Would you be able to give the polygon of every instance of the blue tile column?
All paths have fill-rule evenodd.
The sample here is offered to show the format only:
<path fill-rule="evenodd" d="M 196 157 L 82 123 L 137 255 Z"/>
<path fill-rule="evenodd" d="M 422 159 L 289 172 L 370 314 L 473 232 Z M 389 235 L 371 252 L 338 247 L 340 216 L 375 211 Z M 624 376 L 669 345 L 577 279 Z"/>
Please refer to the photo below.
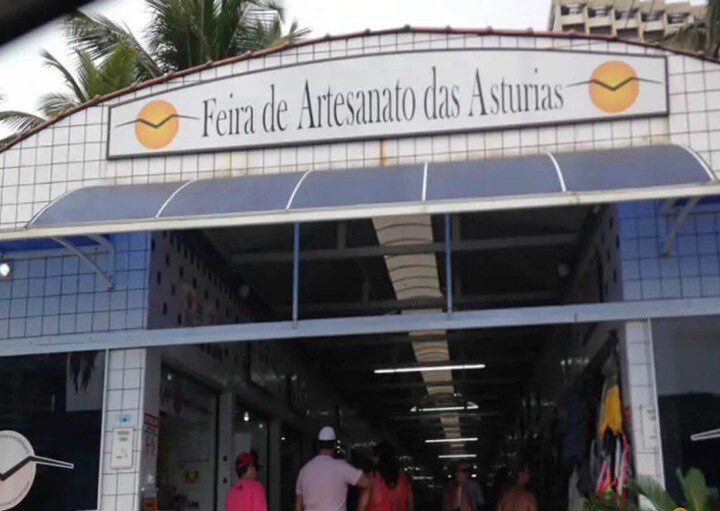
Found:
<path fill-rule="evenodd" d="M 700 205 L 687 217 L 680 230 L 669 255 L 661 256 L 661 250 L 666 234 L 674 221 L 674 217 L 661 215 L 662 201 L 633 202 L 618 204 L 618 218 L 620 230 L 620 250 L 623 299 L 627 301 L 720 296 L 720 208 Z"/>

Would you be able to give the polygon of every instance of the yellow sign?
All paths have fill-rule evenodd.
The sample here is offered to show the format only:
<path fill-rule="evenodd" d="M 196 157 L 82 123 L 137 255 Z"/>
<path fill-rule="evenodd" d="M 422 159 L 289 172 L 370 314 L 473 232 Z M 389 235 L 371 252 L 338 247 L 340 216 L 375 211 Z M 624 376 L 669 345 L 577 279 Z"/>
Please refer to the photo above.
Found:
<path fill-rule="evenodd" d="M 608 113 L 619 113 L 629 108 L 637 99 L 640 88 L 640 80 L 632 66 L 622 61 L 608 61 L 596 67 L 589 82 L 589 94 L 594 104 L 602 110 Z"/>
<path fill-rule="evenodd" d="M 138 141 L 146 147 L 154 149 L 165 147 L 172 141 L 178 132 L 179 124 L 178 112 L 170 102 L 163 100 L 154 100 L 146 104 L 140 111 L 135 122 L 135 131 Z"/>

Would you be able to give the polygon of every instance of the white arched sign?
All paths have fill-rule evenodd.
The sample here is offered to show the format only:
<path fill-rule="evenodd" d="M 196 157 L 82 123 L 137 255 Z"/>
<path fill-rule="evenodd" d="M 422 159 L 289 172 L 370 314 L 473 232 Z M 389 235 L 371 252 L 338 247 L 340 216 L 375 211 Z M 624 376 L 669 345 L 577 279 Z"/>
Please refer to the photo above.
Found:
<path fill-rule="evenodd" d="M 74 469 L 74 464 L 35 455 L 32 445 L 22 434 L 14 431 L 5 430 L 0 432 L 0 511 L 6 511 L 14 508 L 27 496 L 35 480 L 37 464 L 66 469 Z"/>
<path fill-rule="evenodd" d="M 348 57 L 287 65 L 192 83 L 135 99 L 110 107 L 108 150 L 109 158 L 275 146 L 500 129 L 523 126 L 593 121 L 641 116 L 664 115 L 668 112 L 665 57 L 552 50 L 487 48 L 414 51 Z"/>

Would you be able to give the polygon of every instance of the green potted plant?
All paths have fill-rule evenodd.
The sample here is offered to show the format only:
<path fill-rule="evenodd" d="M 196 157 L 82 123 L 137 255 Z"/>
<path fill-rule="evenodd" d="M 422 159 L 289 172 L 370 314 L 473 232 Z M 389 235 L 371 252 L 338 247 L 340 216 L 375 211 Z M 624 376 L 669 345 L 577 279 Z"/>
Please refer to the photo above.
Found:
<path fill-rule="evenodd" d="M 720 500 L 711 494 L 707 486 L 705 477 L 701 471 L 695 468 L 690 468 L 685 475 L 680 469 L 676 469 L 676 475 L 683 491 L 683 503 L 679 504 L 653 479 L 649 477 L 640 477 L 631 482 L 630 486 L 633 491 L 639 495 L 646 498 L 650 503 L 653 511 L 676 511 L 682 509 L 689 511 L 720 511 Z M 623 501 L 613 492 L 608 492 L 602 495 L 595 495 L 587 500 L 584 507 L 584 511 L 637 511 L 641 508 L 630 499 Z"/>

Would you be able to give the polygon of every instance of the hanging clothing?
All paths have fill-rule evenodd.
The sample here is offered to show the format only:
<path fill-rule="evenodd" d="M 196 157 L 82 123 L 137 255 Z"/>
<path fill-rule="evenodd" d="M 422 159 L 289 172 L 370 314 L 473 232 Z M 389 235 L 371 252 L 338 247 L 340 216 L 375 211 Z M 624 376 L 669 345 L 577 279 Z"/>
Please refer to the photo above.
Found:
<path fill-rule="evenodd" d="M 595 493 L 599 495 L 605 494 L 606 492 L 613 491 L 623 499 L 627 497 L 627 483 L 631 476 L 630 459 L 630 445 L 626 435 L 612 436 L 608 430 L 605 435 L 606 441 L 612 443 L 612 448 L 608 447 L 604 448 L 603 453 L 602 463 L 595 489 Z"/>
<path fill-rule="evenodd" d="M 598 438 L 602 439 L 607 428 L 615 435 L 621 435 L 623 426 L 622 419 L 622 408 L 619 385 L 614 384 L 608 387 L 604 394 L 601 410 L 598 431 Z"/>

